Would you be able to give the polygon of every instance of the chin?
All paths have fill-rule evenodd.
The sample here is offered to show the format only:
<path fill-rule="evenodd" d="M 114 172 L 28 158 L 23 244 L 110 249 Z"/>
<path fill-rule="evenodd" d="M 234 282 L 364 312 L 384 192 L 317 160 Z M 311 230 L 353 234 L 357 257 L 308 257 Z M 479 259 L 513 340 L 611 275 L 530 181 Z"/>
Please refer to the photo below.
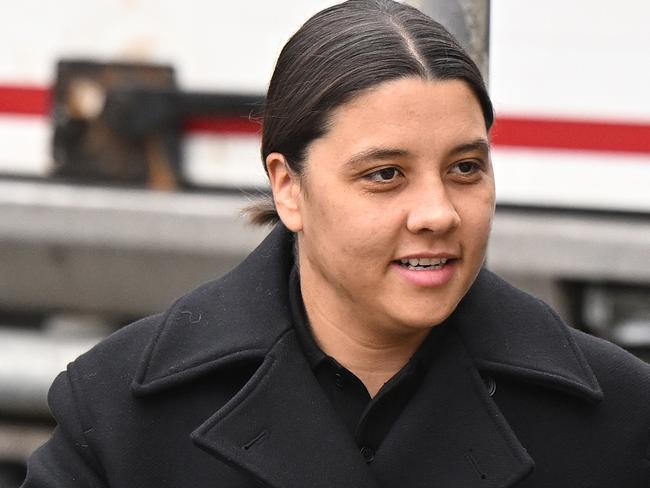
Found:
<path fill-rule="evenodd" d="M 404 312 L 397 320 L 405 326 L 412 329 L 428 329 L 439 325 L 446 320 L 453 310 L 454 309 L 445 307 L 444 309 L 437 308 L 435 311 L 430 311 L 428 312 L 421 309 L 414 313 L 413 310 Z"/>

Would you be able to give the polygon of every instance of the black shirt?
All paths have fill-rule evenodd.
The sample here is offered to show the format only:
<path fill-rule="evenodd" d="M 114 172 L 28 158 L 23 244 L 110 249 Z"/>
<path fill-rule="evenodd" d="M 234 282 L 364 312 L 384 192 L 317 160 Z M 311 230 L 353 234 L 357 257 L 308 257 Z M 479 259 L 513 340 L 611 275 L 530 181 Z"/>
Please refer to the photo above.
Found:
<path fill-rule="evenodd" d="M 438 339 L 444 328 L 440 325 L 433 328 L 409 362 L 381 388 L 375 397 L 371 398 L 365 386 L 355 375 L 322 351 L 315 341 L 305 310 L 300 289 L 299 274 L 294 266 L 289 279 L 289 289 L 291 310 L 294 326 L 304 353 L 315 375 L 325 394 L 355 440 L 367 462 L 372 462 L 374 454 L 400 414 L 417 390 L 432 359 Z"/>

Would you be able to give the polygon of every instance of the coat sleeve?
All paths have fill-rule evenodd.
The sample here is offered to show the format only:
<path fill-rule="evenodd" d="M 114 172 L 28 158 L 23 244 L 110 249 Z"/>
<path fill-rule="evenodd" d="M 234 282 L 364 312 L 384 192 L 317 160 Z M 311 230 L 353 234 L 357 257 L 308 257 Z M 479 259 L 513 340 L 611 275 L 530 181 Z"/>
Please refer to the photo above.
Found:
<path fill-rule="evenodd" d="M 55 380 L 48 394 L 48 404 L 57 424 L 52 436 L 46 443 L 34 452 L 28 461 L 27 470 L 27 476 L 21 488 L 92 488 L 103 488 L 109 486 L 104 480 L 101 466 L 86 438 L 86 433 L 92 430 L 92 426 L 84 425 L 75 396 L 74 389 L 68 372 L 62 372 Z"/>

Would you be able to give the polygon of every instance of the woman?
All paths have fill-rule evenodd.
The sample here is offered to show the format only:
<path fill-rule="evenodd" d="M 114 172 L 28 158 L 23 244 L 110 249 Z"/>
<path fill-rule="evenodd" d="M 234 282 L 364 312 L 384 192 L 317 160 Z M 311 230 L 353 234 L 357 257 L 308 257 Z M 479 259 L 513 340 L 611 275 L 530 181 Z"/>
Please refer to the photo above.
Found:
<path fill-rule="evenodd" d="M 254 210 L 256 222 L 278 222 L 268 238 L 235 271 L 182 297 L 168 311 L 124 328 L 70 365 L 53 384 L 49 402 L 59 425 L 51 440 L 31 457 L 26 487 L 100 486 L 347 487 L 562 487 L 647 487 L 649 483 L 650 367 L 614 346 L 566 327 L 545 304 L 513 288 L 482 268 L 496 198 L 488 145 L 493 109 L 477 67 L 444 28 L 414 9 L 388 0 L 352 0 L 317 13 L 290 39 L 280 55 L 268 92 L 263 123 L 262 154 L 273 192 L 273 202 Z"/>

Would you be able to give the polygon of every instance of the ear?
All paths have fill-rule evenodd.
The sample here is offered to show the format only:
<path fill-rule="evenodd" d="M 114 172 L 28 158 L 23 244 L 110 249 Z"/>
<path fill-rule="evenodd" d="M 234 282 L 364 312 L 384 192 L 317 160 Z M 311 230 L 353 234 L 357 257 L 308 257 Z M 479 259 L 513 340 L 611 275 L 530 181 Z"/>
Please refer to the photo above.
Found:
<path fill-rule="evenodd" d="M 294 173 L 290 168 L 284 156 L 280 153 L 275 152 L 268 155 L 266 159 L 266 166 L 269 177 L 275 205 L 279 216 L 284 225 L 293 232 L 298 232 L 302 230 L 302 216 L 300 203 L 301 193 L 301 184 L 299 176 Z"/>

